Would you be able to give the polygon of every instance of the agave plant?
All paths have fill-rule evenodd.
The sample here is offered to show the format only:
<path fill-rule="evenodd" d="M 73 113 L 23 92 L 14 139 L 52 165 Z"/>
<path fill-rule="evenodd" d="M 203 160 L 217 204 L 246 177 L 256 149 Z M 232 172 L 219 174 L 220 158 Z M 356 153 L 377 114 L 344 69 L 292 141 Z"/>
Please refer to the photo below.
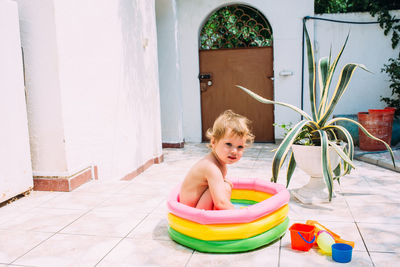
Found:
<path fill-rule="evenodd" d="M 339 60 L 348 41 L 349 35 L 347 37 L 338 55 L 332 63 L 331 56 L 320 58 L 318 65 L 319 94 L 317 96 L 317 88 L 316 81 L 317 73 L 313 49 L 310 40 L 309 35 L 306 28 L 305 32 L 307 48 L 308 67 L 309 77 L 309 90 L 311 109 L 311 115 L 296 107 L 290 104 L 266 99 L 241 86 L 236 85 L 241 89 L 260 102 L 268 104 L 275 104 L 287 107 L 301 114 L 304 119 L 297 123 L 292 128 L 285 136 L 282 142 L 275 152 L 272 165 L 272 181 L 276 182 L 281 168 L 290 151 L 287 173 L 287 182 L 286 186 L 289 186 L 292 175 L 296 166 L 296 162 L 293 153 L 290 149 L 293 143 L 301 143 L 304 137 L 308 138 L 307 142 L 313 145 L 321 146 L 321 162 L 324 181 L 327 186 L 329 194 L 329 201 L 331 201 L 334 180 L 340 181 L 340 177 L 350 173 L 351 169 L 355 167 L 353 162 L 354 150 L 354 145 L 353 140 L 349 132 L 344 127 L 334 124 L 338 121 L 347 121 L 356 124 L 368 137 L 383 143 L 391 155 L 394 166 L 395 164 L 393 153 L 389 145 L 382 140 L 377 138 L 372 135 L 359 123 L 351 119 L 338 117 L 330 120 L 330 118 L 337 104 L 346 90 L 353 74 L 357 67 L 366 70 L 363 65 L 352 63 L 346 64 L 342 69 L 334 90 L 331 95 L 329 91 L 333 76 Z M 336 153 L 340 156 L 341 160 L 340 164 L 333 170 L 330 165 L 328 147 L 332 147 Z M 338 131 L 344 134 L 346 140 L 338 140 Z M 348 145 L 341 148 L 338 144 L 343 141 Z"/>

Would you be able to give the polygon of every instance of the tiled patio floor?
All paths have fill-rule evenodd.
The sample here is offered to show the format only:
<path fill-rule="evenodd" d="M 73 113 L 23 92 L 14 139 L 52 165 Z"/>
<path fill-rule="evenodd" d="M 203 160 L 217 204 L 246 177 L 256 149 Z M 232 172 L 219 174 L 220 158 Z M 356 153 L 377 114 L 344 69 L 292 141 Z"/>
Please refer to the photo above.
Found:
<path fill-rule="evenodd" d="M 294 251 L 290 247 L 290 235 L 289 230 L 281 240 L 251 252 L 235 254 L 207 254 L 197 252 L 171 241 L 167 234 L 166 207 L 166 200 L 170 190 L 182 180 L 188 168 L 206 153 L 207 149 L 204 144 L 186 144 L 184 149 L 164 149 L 165 161 L 148 169 L 142 174 L 130 181 L 92 181 L 69 193 L 53 192 L 33 192 L 29 195 L 0 208 L 0 266 L 175 266 L 327 266 L 340 266 L 341 264 L 333 262 L 331 257 L 320 254 L 316 248 L 307 252 Z M 352 262 L 342 265 L 351 266 L 400 266 L 400 173 L 356 160 L 356 170 L 350 175 L 342 178 L 341 185 L 337 187 L 337 196 L 330 204 L 304 205 L 291 198 L 289 215 L 290 224 L 311 219 L 318 221 L 343 237 L 356 242 Z M 257 177 L 269 180 L 274 144 L 254 144 L 245 154 L 241 161 L 230 167 L 228 177 Z M 289 189 L 297 188 L 306 183 L 308 178 L 301 170 L 297 169 Z M 283 175 L 280 182 L 284 183 Z"/>

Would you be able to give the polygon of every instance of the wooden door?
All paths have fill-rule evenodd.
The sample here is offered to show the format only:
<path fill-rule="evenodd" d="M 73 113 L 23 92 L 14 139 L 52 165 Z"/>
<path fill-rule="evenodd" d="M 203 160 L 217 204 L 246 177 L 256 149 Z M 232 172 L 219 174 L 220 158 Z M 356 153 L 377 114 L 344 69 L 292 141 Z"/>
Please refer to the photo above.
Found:
<path fill-rule="evenodd" d="M 202 127 L 202 133 L 203 141 L 207 140 L 205 134 L 207 129 L 211 128 L 217 116 L 224 111 L 230 109 L 237 113 L 245 116 L 252 121 L 252 127 L 256 142 L 274 142 L 274 109 L 273 105 L 260 103 L 235 86 L 236 85 L 241 85 L 268 99 L 273 99 L 273 57 L 272 47 L 258 47 L 256 48 L 226 49 L 214 50 L 202 50 L 199 52 L 200 56 L 200 75 L 199 75 L 201 91 Z"/>

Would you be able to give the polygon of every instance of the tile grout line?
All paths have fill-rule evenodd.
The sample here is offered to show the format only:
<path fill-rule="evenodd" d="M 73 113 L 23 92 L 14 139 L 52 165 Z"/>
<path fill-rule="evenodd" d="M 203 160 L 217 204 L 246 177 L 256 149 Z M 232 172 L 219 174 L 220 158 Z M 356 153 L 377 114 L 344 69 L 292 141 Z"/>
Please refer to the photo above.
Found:
<path fill-rule="evenodd" d="M 54 196 L 46 200 L 44 200 L 26 209 L 26 210 L 15 207 L 18 209 L 20 209 L 17 215 L 13 216 L 9 219 L 15 219 L 21 217 L 19 216 L 24 216 L 28 209 L 30 210 L 38 208 L 42 208 L 41 206 L 42 204 L 51 200 L 59 196 L 57 195 Z M 3 203 L 0 203 L 0 208 L 3 208 L 1 207 L 11 205 L 13 204 L 12 202 L 8 204 L 2 206 Z M 0 222 L 0 226 L 4 223 L 8 220 L 5 220 Z M 8 229 L 3 229 L 0 227 L 0 230 L 6 230 Z M 23 196 L 25 197 L 21 197 L 21 198 L 30 197 L 28 196 Z M 52 193 L 54 193 L 53 191 Z"/>
<path fill-rule="evenodd" d="M 253 170 L 255 166 L 257 161 L 258 161 L 263 148 L 261 147 L 257 150 L 259 150 L 256 158 L 256 161 L 254 161 L 252 166 L 251 169 Z"/>
<path fill-rule="evenodd" d="M 36 245 L 20 256 L 19 256 L 9 263 L 9 264 L 13 264 L 13 263 L 27 254 L 51 238 L 58 234 L 67 227 L 69 226 L 81 218 L 86 215 L 90 212 L 94 210 L 96 207 L 100 205 L 104 202 L 110 198 L 105 198 L 104 200 L 99 203 L 95 206 L 89 209 L 77 218 L 54 233 L 44 240 L 40 242 Z M 61 208 L 54 208 L 52 209 L 57 209 L 59 210 Z M 68 209 L 71 210 L 77 210 L 75 209 Z M 35 207 L 38 208 L 40 208 L 40 206 Z M 32 231 L 30 232 L 34 232 L 36 231 Z M 27 232 L 29 232 L 28 230 Z M 111 199 L 111 196 L 110 197 Z"/>
<path fill-rule="evenodd" d="M 101 263 L 102 260 L 104 260 L 104 258 L 112 252 L 123 240 L 125 240 L 128 235 L 140 224 L 151 214 L 149 212 L 143 219 L 136 224 L 137 225 L 132 228 L 134 229 L 132 229 L 123 237 L 104 255 L 94 266 L 96 266 Z"/>
<path fill-rule="evenodd" d="M 280 238 L 279 245 L 278 260 L 278 267 L 280 267 L 280 260 L 282 248 L 282 240 L 283 236 Z"/>
<path fill-rule="evenodd" d="M 9 264 L 4 265 L 8 267 L 9 266 L 13 267 L 11 266 L 20 267 L 39 267 L 41 266 L 31 265 L 19 265 Z"/>
<path fill-rule="evenodd" d="M 184 266 L 187 267 L 195 252 L 195 250 L 192 250 L 192 252 L 190 256 Z"/>
<path fill-rule="evenodd" d="M 346 204 L 351 214 L 353 219 L 353 223 L 354 223 L 361 238 L 367 253 L 373 266 L 375 267 L 375 265 L 370 254 L 370 252 L 365 241 L 360 229 L 359 228 L 358 224 L 351 209 L 349 204 L 346 198 L 344 198 Z"/>
<path fill-rule="evenodd" d="M 90 209 L 74 220 L 65 226 L 61 228 L 61 229 L 54 233 L 44 240 L 40 242 L 36 245 L 20 256 L 19 256 L 9 263 L 9 264 L 13 264 L 13 263 L 27 254 L 54 236 L 67 227 L 84 216 L 92 210 L 93 209 Z M 34 231 L 25 231 L 28 232 L 36 232 Z"/>
<path fill-rule="evenodd" d="M 375 265 L 372 258 L 369 250 L 367 246 L 363 236 L 361 232 L 357 223 L 358 222 L 354 222 L 360 235 L 364 245 L 366 249 L 368 255 L 370 259 L 373 266 L 375 266 Z"/>
<path fill-rule="evenodd" d="M 164 200 L 161 200 L 155 208 L 154 208 L 141 220 L 123 237 L 103 256 L 94 266 L 96 266 L 101 263 L 102 260 L 108 255 L 124 240 L 139 226 L 146 218 L 150 216 L 154 210 L 158 208 L 163 201 L 164 203 Z"/>

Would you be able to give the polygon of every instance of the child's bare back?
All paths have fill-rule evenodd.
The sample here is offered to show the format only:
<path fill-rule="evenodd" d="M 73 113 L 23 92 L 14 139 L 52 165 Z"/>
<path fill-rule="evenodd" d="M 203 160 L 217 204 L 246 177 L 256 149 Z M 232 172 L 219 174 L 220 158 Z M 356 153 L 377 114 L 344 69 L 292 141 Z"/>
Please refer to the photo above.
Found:
<path fill-rule="evenodd" d="M 191 168 L 186 176 L 181 188 L 180 202 L 189 206 L 207 210 L 216 209 L 231 209 L 233 206 L 230 201 L 231 189 L 232 184 L 225 179 L 226 171 L 226 167 L 220 165 L 215 157 L 212 153 L 210 153 L 199 161 Z"/>

